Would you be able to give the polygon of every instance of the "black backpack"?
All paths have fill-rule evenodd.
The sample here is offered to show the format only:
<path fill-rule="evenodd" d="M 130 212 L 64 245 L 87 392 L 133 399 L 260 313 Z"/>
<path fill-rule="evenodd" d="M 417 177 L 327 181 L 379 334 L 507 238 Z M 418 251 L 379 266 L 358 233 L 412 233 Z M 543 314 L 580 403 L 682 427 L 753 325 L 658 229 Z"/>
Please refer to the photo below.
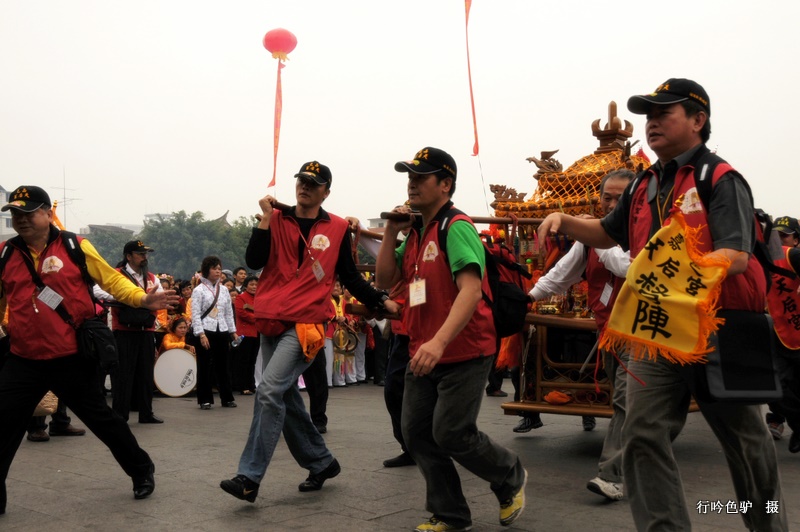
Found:
<path fill-rule="evenodd" d="M 486 272 L 490 293 L 483 292 L 483 298 L 492 310 L 493 319 L 498 339 L 511 336 L 522 331 L 530 300 L 523 287 L 522 276 L 529 279 L 533 276 L 521 265 L 516 260 L 513 254 L 505 245 L 487 241 L 482 239 L 485 255 Z M 440 217 L 438 229 L 438 243 L 447 263 L 446 243 L 448 227 L 455 221 L 460 220 L 472 221 L 467 215 L 458 209 L 451 207 Z"/>

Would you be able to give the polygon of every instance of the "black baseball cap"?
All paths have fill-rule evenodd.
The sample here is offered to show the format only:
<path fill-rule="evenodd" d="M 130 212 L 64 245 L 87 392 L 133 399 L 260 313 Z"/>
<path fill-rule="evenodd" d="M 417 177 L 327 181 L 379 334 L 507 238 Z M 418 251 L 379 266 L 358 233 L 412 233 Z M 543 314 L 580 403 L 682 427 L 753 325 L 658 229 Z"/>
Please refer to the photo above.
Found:
<path fill-rule="evenodd" d="M 332 182 L 332 175 L 330 169 L 317 161 L 311 161 L 303 165 L 298 173 L 293 177 L 300 178 L 304 178 L 309 179 L 319 185 L 330 185 Z"/>
<path fill-rule="evenodd" d="M 125 255 L 136 252 L 154 252 L 154 249 L 145 245 L 141 240 L 136 240 L 134 241 L 130 241 L 125 244 L 123 252 L 123 255 Z"/>
<path fill-rule="evenodd" d="M 653 93 L 642 95 L 637 95 L 630 97 L 627 103 L 627 107 L 630 112 L 643 115 L 647 114 L 653 105 L 669 105 L 689 100 L 694 101 L 700 105 L 710 117 L 710 99 L 704 88 L 695 81 L 683 78 L 670 78 L 656 88 Z"/>
<path fill-rule="evenodd" d="M 52 207 L 52 203 L 48 194 L 42 188 L 35 186 L 20 186 L 12 192 L 9 197 L 9 203 L 3 206 L 0 210 L 5 211 L 12 209 L 28 213 L 33 212 L 42 207 Z"/>
<path fill-rule="evenodd" d="M 443 150 L 431 147 L 425 147 L 417 152 L 413 159 L 409 161 L 401 161 L 396 163 L 394 167 L 397 172 L 412 172 L 421 175 L 433 174 L 442 171 L 446 172 L 455 180 L 457 173 L 457 167 L 454 158 Z"/>
<path fill-rule="evenodd" d="M 794 234 L 800 237 L 800 225 L 797 219 L 792 217 L 787 216 L 783 216 L 775 220 L 773 227 L 773 230 L 778 231 L 785 234 Z"/>

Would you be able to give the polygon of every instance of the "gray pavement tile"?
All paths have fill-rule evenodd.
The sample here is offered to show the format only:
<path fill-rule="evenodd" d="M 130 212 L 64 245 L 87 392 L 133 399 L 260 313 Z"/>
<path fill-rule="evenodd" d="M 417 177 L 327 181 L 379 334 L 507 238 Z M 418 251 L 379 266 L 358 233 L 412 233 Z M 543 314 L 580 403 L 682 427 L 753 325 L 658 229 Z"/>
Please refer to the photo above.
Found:
<path fill-rule="evenodd" d="M 200 411 L 194 398 L 155 398 L 154 411 L 167 422 L 163 425 L 139 425 L 134 414 L 131 429 L 156 462 L 156 491 L 149 500 L 134 501 L 129 478 L 121 471 L 106 448 L 92 434 L 75 438 L 54 438 L 45 444 L 23 441 L 8 477 L 8 513 L 0 518 L 0 529 L 69 532 L 73 530 L 127 530 L 170 531 L 268 530 L 381 531 L 410 530 L 430 516 L 424 509 L 424 481 L 416 467 L 384 469 L 381 462 L 400 453 L 382 402 L 383 387 L 364 385 L 331 391 L 328 409 L 329 431 L 324 438 L 344 469 L 339 476 L 328 481 L 320 492 L 300 493 L 296 486 L 309 474 L 295 463 L 284 443 L 280 442 L 254 505 L 238 500 L 220 491 L 219 481 L 234 476 L 250 423 L 253 396 L 236 396 L 240 408 Z M 504 415 L 500 409 L 501 400 L 487 398 L 483 403 L 478 426 L 497 442 L 517 452 L 529 473 L 526 511 L 513 527 L 503 528 L 497 522 L 497 501 L 486 483 L 459 467 L 464 491 L 470 504 L 476 531 L 522 530 L 529 531 L 633 530 L 633 524 L 626 500 L 610 504 L 584 488 L 594 475 L 608 420 L 600 419 L 594 432 L 583 432 L 578 416 L 542 415 L 545 426 L 524 435 L 512 433 L 518 417 Z M 699 414 L 692 414 L 674 448 L 683 476 L 687 501 L 733 498 L 733 491 L 725 460 L 713 435 Z M 786 501 L 800 501 L 800 455 L 789 454 L 786 440 L 777 443 Z M 739 515 L 691 515 L 696 531 L 743 529 Z M 790 527 L 800 530 L 800 512 L 789 513 Z"/>

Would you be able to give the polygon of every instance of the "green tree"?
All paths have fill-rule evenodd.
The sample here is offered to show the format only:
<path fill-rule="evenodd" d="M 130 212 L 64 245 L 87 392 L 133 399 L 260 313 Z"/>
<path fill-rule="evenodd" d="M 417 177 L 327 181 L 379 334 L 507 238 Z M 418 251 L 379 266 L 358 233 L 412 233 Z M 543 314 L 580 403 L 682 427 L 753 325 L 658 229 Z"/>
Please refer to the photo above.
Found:
<path fill-rule="evenodd" d="M 243 217 L 230 224 L 221 219 L 207 220 L 200 211 L 189 214 L 180 210 L 167 219 L 160 219 L 146 222 L 140 237 L 146 244 L 156 250 L 151 260 L 150 270 L 154 272 L 169 273 L 178 278 L 187 279 L 199 269 L 203 258 L 210 255 L 217 255 L 221 260 L 224 268 L 233 269 L 238 266 L 245 266 L 244 256 L 251 229 L 255 224 L 254 218 Z"/>
<path fill-rule="evenodd" d="M 111 266 L 115 266 L 122 258 L 122 254 L 125 244 L 133 238 L 132 234 L 128 233 L 112 231 L 105 231 L 101 230 L 93 233 L 88 237 L 89 240 L 99 253 Z"/>

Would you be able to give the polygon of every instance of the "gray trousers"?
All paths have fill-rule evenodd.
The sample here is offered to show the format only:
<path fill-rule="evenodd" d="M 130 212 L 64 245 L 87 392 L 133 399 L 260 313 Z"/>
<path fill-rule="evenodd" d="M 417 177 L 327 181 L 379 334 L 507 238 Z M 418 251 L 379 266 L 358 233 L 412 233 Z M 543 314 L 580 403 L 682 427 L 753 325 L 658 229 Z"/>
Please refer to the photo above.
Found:
<path fill-rule="evenodd" d="M 646 384 L 640 385 L 632 376 L 628 375 L 627 414 L 623 429 L 623 467 L 626 490 L 637 529 L 643 531 L 660 530 L 691 530 L 691 523 L 679 471 L 672 449 L 672 443 L 684 426 L 690 402 L 693 370 L 691 366 L 682 367 L 659 358 L 658 361 L 630 361 L 629 370 Z M 741 515 L 748 529 L 762 531 L 787 531 L 787 505 L 782 496 L 775 447 L 761 416 L 759 406 L 724 403 L 698 402 L 702 413 L 721 445 L 728 463 L 738 501 L 752 503 L 752 509 Z M 767 513 L 767 502 L 778 502 L 779 513 Z M 692 507 L 699 501 L 691 501 Z"/>
<path fill-rule="evenodd" d="M 623 447 L 622 430 L 626 417 L 627 373 L 611 353 L 603 352 L 607 374 L 613 381 L 613 393 L 611 398 L 613 411 L 612 417 L 609 423 L 598 464 L 598 476 L 608 482 L 618 483 L 623 482 L 622 460 L 623 456 Z M 629 363 L 628 354 L 624 352 L 618 355 L 623 364 L 627 366 Z"/>
<path fill-rule="evenodd" d="M 426 509 L 439 519 L 453 526 L 460 527 L 471 525 L 471 513 L 462 491 L 460 479 L 453 460 L 478 477 L 489 482 L 492 490 L 500 502 L 508 501 L 519 490 L 524 481 L 524 470 L 517 455 L 492 441 L 487 435 L 479 431 L 476 422 L 493 358 L 483 357 L 455 364 L 439 364 L 427 376 L 415 377 L 407 368 L 402 409 L 402 432 L 408 450 L 416 462 L 426 481 Z"/>

